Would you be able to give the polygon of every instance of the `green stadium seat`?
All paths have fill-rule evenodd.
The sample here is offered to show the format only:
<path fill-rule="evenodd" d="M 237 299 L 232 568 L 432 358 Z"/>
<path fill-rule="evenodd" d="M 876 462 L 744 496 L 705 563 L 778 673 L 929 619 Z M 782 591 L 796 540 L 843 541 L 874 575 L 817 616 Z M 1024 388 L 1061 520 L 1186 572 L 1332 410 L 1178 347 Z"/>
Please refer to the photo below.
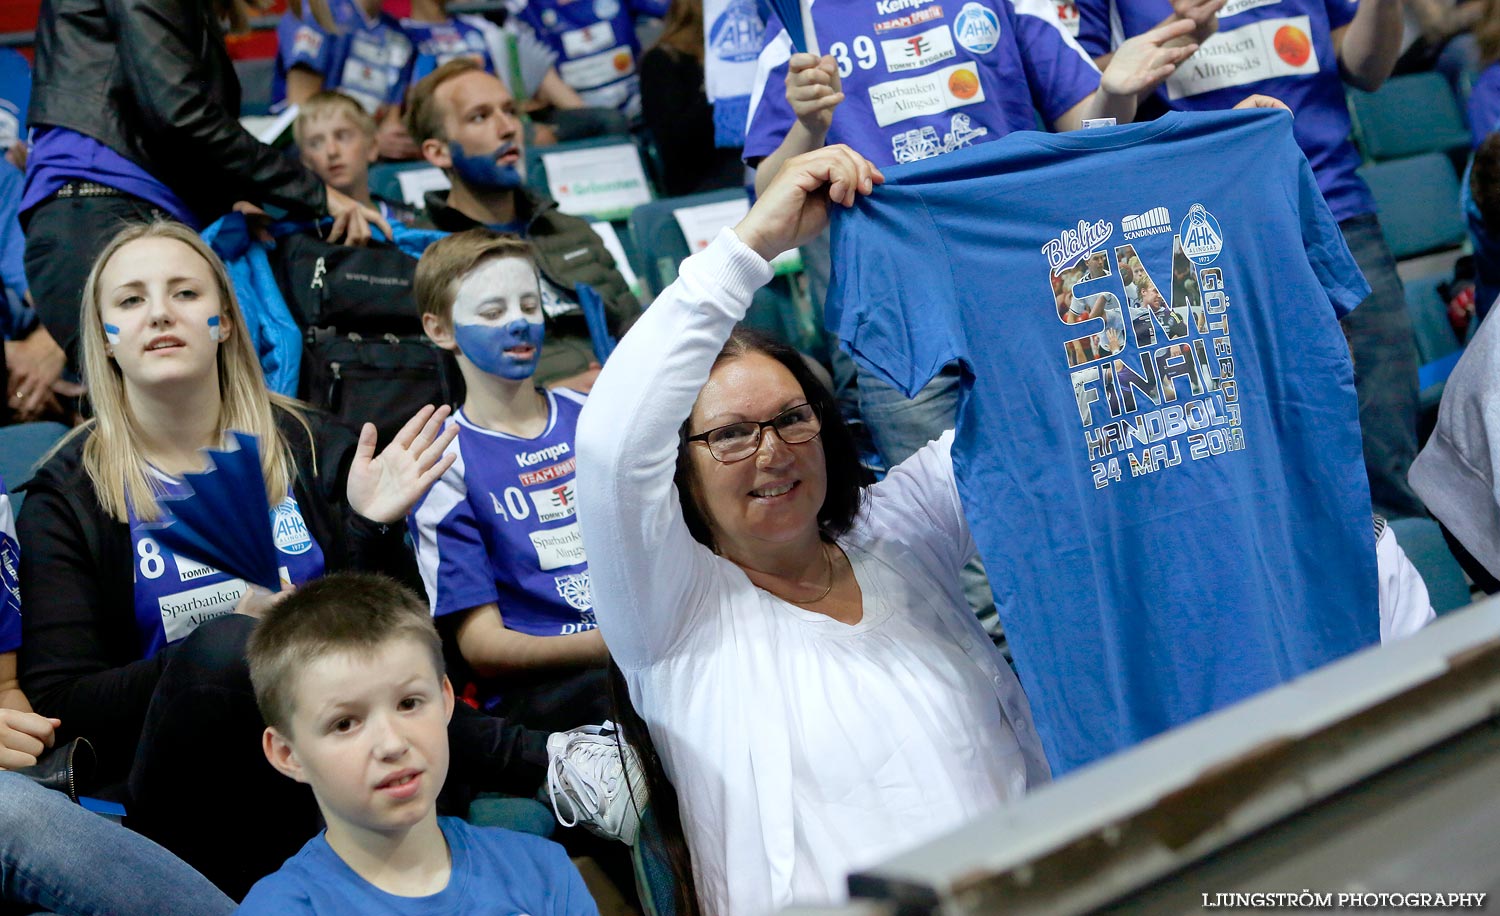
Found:
<path fill-rule="evenodd" d="M 1446 156 L 1439 153 L 1428 153 L 1419 156 L 1369 164 L 1360 169 L 1359 173 L 1370 186 L 1376 201 L 1384 234 L 1393 254 L 1398 260 L 1463 244 L 1467 237 L 1466 227 L 1459 207 L 1459 184 L 1452 165 Z"/>
<path fill-rule="evenodd" d="M 1402 549 L 1424 580 L 1433 610 L 1440 615 L 1464 607 L 1471 603 L 1470 591 L 1462 568 L 1447 547 L 1438 524 L 1428 518 L 1399 518 L 1389 522 Z"/>
<path fill-rule="evenodd" d="M 1367 160 L 1382 161 L 1432 152 L 1444 153 L 1469 147 L 1470 137 L 1458 102 L 1445 79 L 1439 74 L 1429 72 L 1391 78 L 1374 94 L 1352 89 L 1347 92 L 1355 139 Z"/>

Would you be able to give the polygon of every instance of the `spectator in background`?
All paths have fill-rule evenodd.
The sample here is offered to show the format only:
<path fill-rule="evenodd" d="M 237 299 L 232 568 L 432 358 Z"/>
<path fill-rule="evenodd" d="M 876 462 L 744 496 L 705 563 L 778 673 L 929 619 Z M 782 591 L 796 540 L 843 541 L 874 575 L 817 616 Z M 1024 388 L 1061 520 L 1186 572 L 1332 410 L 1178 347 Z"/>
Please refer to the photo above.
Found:
<path fill-rule="evenodd" d="M 65 355 L 46 328 L 41 326 L 31 301 L 23 265 L 25 242 L 17 215 L 22 195 L 23 177 L 9 162 L 0 162 L 0 288 L 0 337 L 4 342 L 0 357 L 0 373 L 5 379 L 5 404 L 0 406 L 0 423 L 32 421 L 49 414 L 65 419 L 58 395 L 75 397 L 82 392 L 77 385 L 61 378 L 66 362 Z"/>
<path fill-rule="evenodd" d="M 376 210 L 389 222 L 411 223 L 416 217 L 415 212 L 401 204 L 374 198 L 369 185 L 369 166 L 377 160 L 375 120 L 352 98 L 338 91 L 324 90 L 316 93 L 301 104 L 293 128 L 295 141 L 303 163 L 326 184 L 347 195 L 365 207 Z"/>
<path fill-rule="evenodd" d="M 551 47 L 558 56 L 558 70 L 563 80 L 577 91 L 586 105 L 615 109 L 632 121 L 639 119 L 641 110 L 637 70 L 640 48 L 636 33 L 636 20 L 638 16 L 661 17 L 667 13 L 667 0 L 530 0 L 519 4 L 515 12 L 520 21 Z"/>
<path fill-rule="evenodd" d="M 399 120 L 404 91 L 410 80 L 415 55 L 412 44 L 396 19 L 382 11 L 382 0 L 328 0 L 328 22 L 312 13 L 299 16 L 289 8 L 277 26 L 278 49 L 272 86 L 273 111 L 287 104 L 300 104 L 321 89 L 337 90 L 357 100 L 379 123 L 377 147 L 381 156 L 392 160 L 417 158 Z"/>
<path fill-rule="evenodd" d="M 31 69 L 25 58 L 19 52 L 9 48 L 0 48 L 0 150 L 9 161 L 19 169 L 25 169 L 27 107 L 31 89 Z"/>
<path fill-rule="evenodd" d="M 739 148 L 720 148 L 715 145 L 714 114 L 705 90 L 705 40 L 702 0 L 672 0 L 661 37 L 640 59 L 640 88 L 643 118 L 661 156 L 663 188 L 668 195 L 675 196 L 723 188 L 741 187 L 747 182 Z"/>
<path fill-rule="evenodd" d="M 1478 318 L 1484 319 L 1500 295 L 1500 132 L 1490 132 L 1474 152 L 1463 193 L 1466 220 L 1472 244 L 1475 270 L 1475 311 Z"/>
<path fill-rule="evenodd" d="M 1475 70 L 1478 57 L 1475 39 L 1471 31 L 1480 21 L 1487 0 L 1403 0 L 1404 27 L 1401 53 L 1392 72 L 1398 75 L 1435 70 L 1446 78 L 1455 94 L 1459 93 L 1462 76 Z"/>
<path fill-rule="evenodd" d="M 608 108 L 587 108 L 578 93 L 565 83 L 555 68 L 556 54 L 528 29 L 517 28 L 512 20 L 502 27 L 478 15 L 450 16 L 446 13 L 447 0 L 413 0 L 411 16 L 400 21 L 416 49 L 416 62 L 410 77 L 414 83 L 447 61 L 460 57 L 469 57 L 506 83 L 514 99 L 523 100 L 533 119 L 527 122 L 527 146 L 543 146 L 610 133 L 625 133 L 629 127 L 623 116 Z"/>
<path fill-rule="evenodd" d="M 224 45 L 220 16 L 243 26 L 246 12 L 238 0 L 186 3 L 175 0 L 73 0 L 43 5 L 36 33 L 36 64 L 29 116 L 34 135 L 21 210 L 26 235 L 25 270 L 41 321 L 76 367 L 79 309 L 88 268 L 123 221 L 171 217 L 197 228 L 230 211 L 238 202 L 275 205 L 300 218 L 335 216 L 331 237 L 359 245 L 370 237 L 369 221 L 384 220 L 250 134 L 238 122 L 240 87 Z"/>
<path fill-rule="evenodd" d="M 601 298 L 609 333 L 618 337 L 641 310 L 603 243 L 584 220 L 560 212 L 555 202 L 528 189 L 525 183 L 525 147 L 516 104 L 502 82 L 468 58 L 447 62 L 416 84 L 409 95 L 407 128 L 428 162 L 444 170 L 453 185 L 450 190 L 427 193 L 427 214 L 436 228 L 453 233 L 480 226 L 522 236 L 535 244 L 546 327 L 546 345 L 535 375 L 539 383 L 588 391 L 600 368 L 580 298 L 592 294 Z"/>
<path fill-rule="evenodd" d="M 1468 105 L 1468 118 L 1472 133 L 1474 147 L 1478 148 L 1488 134 L 1500 127 L 1500 0 L 1484 0 L 1486 11 L 1474 30 L 1479 65 L 1482 69 L 1472 88 Z"/>
<path fill-rule="evenodd" d="M 1079 44 L 1103 63 L 1125 46 L 1117 43 L 1145 33 L 1165 20 L 1191 20 L 1202 47 L 1156 90 L 1154 103 L 1178 110 L 1223 110 L 1243 104 L 1247 95 L 1262 94 L 1281 100 L 1295 113 L 1294 133 L 1363 276 L 1373 289 L 1370 296 L 1341 321 L 1352 349 L 1366 467 L 1374 510 L 1389 517 L 1421 516 L 1425 510 L 1406 477 L 1417 450 L 1417 360 L 1412 327 L 1396 265 L 1382 233 L 1372 194 L 1356 171 L 1362 158 L 1350 139 L 1351 126 L 1343 82 L 1371 92 L 1387 79 L 1401 47 L 1401 0 L 1360 0 L 1359 4 L 1321 0 L 1284 0 L 1271 4 L 1205 4 L 1195 8 L 1178 0 L 1078 0 L 1080 20 Z"/>

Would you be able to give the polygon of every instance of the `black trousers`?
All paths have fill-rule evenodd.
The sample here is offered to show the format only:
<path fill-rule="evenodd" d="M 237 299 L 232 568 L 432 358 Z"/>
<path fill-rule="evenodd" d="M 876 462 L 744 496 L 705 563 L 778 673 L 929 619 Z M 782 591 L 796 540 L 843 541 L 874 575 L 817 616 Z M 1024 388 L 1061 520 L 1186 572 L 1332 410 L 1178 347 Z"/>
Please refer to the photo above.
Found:
<path fill-rule="evenodd" d="M 322 827 L 312 791 L 273 770 L 260 748 L 264 725 L 256 707 L 245 658 L 245 645 L 255 621 L 243 615 L 231 615 L 205 623 L 182 643 L 165 668 L 148 710 L 137 755 L 129 779 L 129 825 L 184 859 L 235 899 L 241 899 L 256 880 L 275 870 Z M 529 796 L 536 792 L 546 773 L 545 733 L 530 732 L 458 704 L 450 728 L 450 790 L 466 791 L 469 787 Z M 449 796 L 453 808 L 462 807 Z"/>
<path fill-rule="evenodd" d="M 95 260 L 109 242 L 126 224 L 170 218 L 164 211 L 136 197 L 102 197 L 51 198 L 31 209 L 22 219 L 26 237 L 24 268 L 39 318 L 68 357 L 69 370 L 79 371 L 78 335 L 83 287 Z"/>

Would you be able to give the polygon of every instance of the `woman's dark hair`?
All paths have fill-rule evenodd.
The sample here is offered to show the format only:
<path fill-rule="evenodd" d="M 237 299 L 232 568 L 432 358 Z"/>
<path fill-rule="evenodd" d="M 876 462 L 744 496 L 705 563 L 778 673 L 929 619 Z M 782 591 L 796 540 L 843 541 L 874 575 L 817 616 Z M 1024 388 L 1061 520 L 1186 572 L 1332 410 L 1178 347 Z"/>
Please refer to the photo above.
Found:
<path fill-rule="evenodd" d="M 714 367 L 750 353 L 760 353 L 782 364 L 798 382 L 809 402 L 819 414 L 828 490 L 818 516 L 819 530 L 825 540 L 831 540 L 845 533 L 851 526 L 862 504 L 863 489 L 870 481 L 869 473 L 860 462 L 856 445 L 833 395 L 817 376 L 799 351 L 769 335 L 754 329 L 737 326 L 714 361 Z M 686 440 L 690 433 L 691 419 L 684 421 L 679 434 L 679 450 L 674 479 L 679 493 L 684 519 L 693 538 L 713 550 L 717 549 L 708 523 L 697 496 L 696 477 L 690 457 L 691 444 Z"/>
<path fill-rule="evenodd" d="M 648 830 L 644 818 L 637 841 L 647 862 L 666 860 L 672 875 L 672 907 L 668 911 L 663 900 L 653 898 L 654 910 L 672 916 L 701 916 L 691 865 L 691 857 L 681 823 L 679 803 L 675 790 L 668 778 L 647 726 L 633 706 L 622 671 L 611 658 L 608 665 L 609 685 L 615 721 L 625 742 L 635 749 L 649 792 L 649 813 L 656 830 Z M 651 882 L 648 869 L 646 891 L 653 892 L 660 889 Z"/>

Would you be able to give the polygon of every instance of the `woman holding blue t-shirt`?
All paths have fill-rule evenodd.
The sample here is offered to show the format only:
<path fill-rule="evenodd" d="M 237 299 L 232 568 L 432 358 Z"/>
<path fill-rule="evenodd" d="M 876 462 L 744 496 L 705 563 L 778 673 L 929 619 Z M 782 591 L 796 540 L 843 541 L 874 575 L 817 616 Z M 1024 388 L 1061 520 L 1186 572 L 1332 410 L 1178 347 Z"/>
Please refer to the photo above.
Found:
<path fill-rule="evenodd" d="M 271 515 L 223 519 L 226 526 L 270 525 L 283 581 L 293 586 L 343 567 L 415 572 L 400 523 L 408 509 L 449 465 L 442 453 L 452 436 L 440 432 L 446 409 L 423 408 L 378 455 L 374 425 L 366 424 L 357 439 L 334 422 L 268 390 L 223 266 L 198 236 L 179 224 L 164 222 L 127 228 L 107 245 L 88 278 L 82 312 L 83 353 L 95 418 L 62 442 L 33 478 L 19 521 L 21 586 L 28 599 L 20 655 L 22 684 L 36 705 L 60 719 L 59 739 L 87 735 L 98 748 L 104 781 L 125 781 L 132 824 L 184 858 L 232 895 L 240 895 L 317 831 L 312 797 L 271 770 L 258 750 L 259 722 L 242 652 L 254 617 L 275 597 L 157 541 L 148 526 L 161 515 L 160 497 L 182 490 L 182 475 L 204 469 L 204 448 L 221 447 L 228 429 L 256 435 Z M 489 757 L 501 770 L 522 736 L 500 724 L 478 724 Z M 516 788 L 539 785 L 544 752 L 536 747 L 536 764 Z M 204 830 L 205 810 L 221 825 Z M 458 758 L 470 744 L 454 740 Z"/>

